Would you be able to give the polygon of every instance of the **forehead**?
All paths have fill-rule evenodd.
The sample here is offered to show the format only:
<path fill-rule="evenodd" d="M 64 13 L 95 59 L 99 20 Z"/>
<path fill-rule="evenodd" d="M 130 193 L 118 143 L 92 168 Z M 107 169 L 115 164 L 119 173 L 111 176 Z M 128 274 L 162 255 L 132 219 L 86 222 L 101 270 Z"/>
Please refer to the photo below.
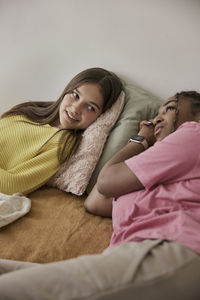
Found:
<path fill-rule="evenodd" d="M 192 102 L 190 98 L 188 97 L 181 97 L 179 96 L 178 100 L 176 96 L 173 96 L 164 101 L 163 105 L 160 108 L 159 112 L 162 111 L 164 111 L 167 106 L 170 105 L 177 107 L 178 110 L 187 110 L 189 112 L 193 111 L 192 110 Z"/>

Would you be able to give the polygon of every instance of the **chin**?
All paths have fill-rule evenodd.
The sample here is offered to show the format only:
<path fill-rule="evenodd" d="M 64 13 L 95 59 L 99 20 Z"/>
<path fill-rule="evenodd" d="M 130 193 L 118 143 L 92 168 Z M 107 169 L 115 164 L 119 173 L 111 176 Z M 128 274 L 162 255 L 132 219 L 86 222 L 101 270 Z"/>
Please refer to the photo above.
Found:
<path fill-rule="evenodd" d="M 159 137 L 156 137 L 156 141 L 161 141 L 166 137 L 161 136 L 157 136 Z"/>

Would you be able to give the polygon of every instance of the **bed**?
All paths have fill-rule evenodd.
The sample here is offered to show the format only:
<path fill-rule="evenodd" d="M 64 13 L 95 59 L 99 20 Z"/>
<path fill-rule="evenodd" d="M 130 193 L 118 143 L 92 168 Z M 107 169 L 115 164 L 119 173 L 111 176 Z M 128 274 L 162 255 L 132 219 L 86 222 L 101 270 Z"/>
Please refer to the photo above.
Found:
<path fill-rule="evenodd" d="M 28 195 L 32 203 L 30 212 L 21 218 L 10 224 L 0 229 L 0 257 L 3 259 L 11 259 L 21 261 L 44 263 L 63 260 L 85 254 L 100 253 L 108 246 L 110 237 L 112 230 L 111 219 L 92 215 L 85 211 L 83 204 L 86 195 L 78 196 L 60 190 L 55 188 L 44 187 Z"/>

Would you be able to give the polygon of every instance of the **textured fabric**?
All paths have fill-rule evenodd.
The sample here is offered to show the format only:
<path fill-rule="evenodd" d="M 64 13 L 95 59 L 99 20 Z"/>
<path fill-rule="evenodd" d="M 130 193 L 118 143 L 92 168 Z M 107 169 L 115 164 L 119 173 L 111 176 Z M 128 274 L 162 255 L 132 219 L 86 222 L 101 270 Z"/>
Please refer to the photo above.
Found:
<path fill-rule="evenodd" d="M 175 132 L 137 156 L 135 156 L 126 161 L 127 165 L 143 184 L 146 189 L 123 195 L 113 202 L 113 225 L 114 231 L 111 241 L 111 245 L 125 241 L 140 241 L 147 238 L 158 239 L 164 239 L 176 241 L 200 253 L 200 154 L 200 124 L 195 122 L 186 122 L 178 128 Z"/>
<path fill-rule="evenodd" d="M 130 300 L 136 299 L 145 300 L 169 300 L 173 299 L 180 300 L 199 300 L 200 290 L 199 280 L 200 276 L 200 258 L 197 254 L 178 244 L 161 241 L 147 241 L 136 243 L 126 243 L 109 249 L 98 255 L 88 255 L 65 261 L 41 265 L 20 263 L 20 262 L 0 260 L 0 293 L 1 299 L 8 300 L 47 300 L 51 299 L 68 300 L 119 300 L 123 299 Z"/>
<path fill-rule="evenodd" d="M 91 191 L 97 180 L 98 175 L 101 169 L 108 160 L 117 152 L 126 145 L 130 137 L 138 133 L 138 129 L 140 121 L 144 120 L 148 120 L 154 117 L 162 103 L 162 100 L 157 96 L 144 89 L 133 84 L 128 84 L 124 83 L 125 91 L 125 104 L 122 112 L 111 132 L 107 140 L 103 149 L 102 154 L 97 164 L 86 189 L 87 193 Z"/>
<path fill-rule="evenodd" d="M 52 177 L 48 183 L 49 186 L 57 187 L 62 190 L 68 192 L 78 195 L 82 195 L 85 191 L 93 172 L 102 152 L 104 145 L 109 134 L 111 130 L 119 116 L 123 108 L 124 104 L 124 92 L 121 93 L 118 99 L 112 106 L 112 107 L 105 112 L 94 122 L 84 131 L 80 145 L 75 154 L 65 163 L 61 167 L 57 173 Z"/>
<path fill-rule="evenodd" d="M 0 275 L 11 272 L 27 268 L 39 265 L 39 264 L 32 263 L 19 261 L 10 260 L 4 259 L 0 259 Z"/>
<path fill-rule="evenodd" d="M 0 228 L 0 258 L 29 262 L 46 263 L 58 261 L 76 257 L 80 255 L 89 254 L 100 253 L 109 246 L 109 242 L 112 234 L 112 222 L 111 218 L 104 218 L 99 216 L 95 216 L 87 212 L 84 207 L 84 202 L 86 195 L 78 196 L 58 190 L 55 188 L 43 187 L 28 195 L 31 201 L 31 210 L 21 218 L 12 223 Z"/>
<path fill-rule="evenodd" d="M 0 154 L 0 192 L 7 194 L 13 194 L 18 192 L 26 194 L 36 189 L 41 186 L 58 170 L 59 166 L 57 155 L 58 142 L 62 132 L 48 125 L 40 125 L 29 120 L 23 116 L 9 116 L 0 120 L 0 145 L 1 149 Z M 72 134 L 68 147 L 65 151 L 68 152 L 75 142 L 75 138 Z M 72 133 L 66 132 L 67 135 Z"/>
<path fill-rule="evenodd" d="M 2 227 L 12 222 L 28 213 L 31 207 L 31 203 L 30 199 L 20 194 L 7 195 L 0 193 L 0 227 Z"/>

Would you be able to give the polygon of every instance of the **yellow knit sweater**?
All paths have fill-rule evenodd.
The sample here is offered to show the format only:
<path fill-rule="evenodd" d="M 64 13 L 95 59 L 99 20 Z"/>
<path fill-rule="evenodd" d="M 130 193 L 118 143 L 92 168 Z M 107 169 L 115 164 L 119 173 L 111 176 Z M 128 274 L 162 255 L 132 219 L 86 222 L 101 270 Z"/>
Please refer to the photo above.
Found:
<path fill-rule="evenodd" d="M 58 128 L 51 127 L 50 125 L 39 125 L 29 120 L 23 116 L 9 116 L 0 120 L 0 193 L 11 194 L 18 192 L 26 194 L 31 192 L 38 188 L 48 181 L 48 179 L 56 173 L 60 166 L 57 155 L 58 143 L 62 133 Z M 68 131 L 65 133 L 69 135 L 69 140 L 67 152 L 73 147 L 76 139 L 74 135 Z"/>

